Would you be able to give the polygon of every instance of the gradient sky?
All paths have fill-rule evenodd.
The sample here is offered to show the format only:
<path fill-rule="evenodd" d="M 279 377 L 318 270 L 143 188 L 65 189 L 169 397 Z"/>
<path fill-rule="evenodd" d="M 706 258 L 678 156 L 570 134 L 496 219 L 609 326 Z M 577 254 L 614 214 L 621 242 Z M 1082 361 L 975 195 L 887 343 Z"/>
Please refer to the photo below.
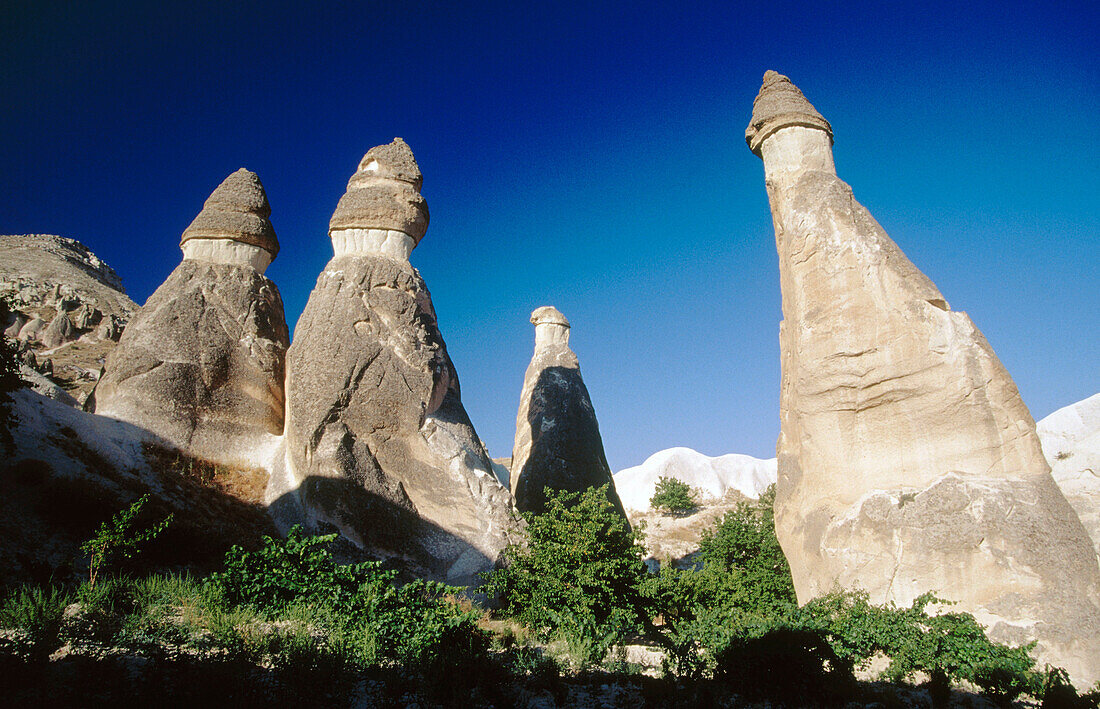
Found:
<path fill-rule="evenodd" d="M 241 165 L 260 174 L 283 251 L 267 273 L 280 287 L 292 328 L 331 250 L 327 222 L 363 152 L 400 135 L 411 145 L 421 166 L 432 225 L 411 259 L 427 281 L 471 418 L 493 456 L 510 455 L 522 377 L 533 347 L 532 308 L 553 303 L 573 321 L 572 341 L 596 409 L 612 469 L 635 465 L 657 450 L 682 444 L 713 456 L 733 451 L 771 458 L 778 430 L 780 299 L 776 252 L 760 163 L 742 138 L 764 70 L 786 73 L 834 127 L 837 171 L 912 260 L 981 328 L 1016 381 L 1035 418 L 1100 391 L 1100 51 L 1097 3 L 1084 3 L 726 3 L 495 3 L 462 10 L 450 3 L 62 3 L 4 2 L 0 38 L 0 233 L 54 233 L 81 240 L 119 272 L 131 296 L 141 304 L 179 262 L 178 238 L 218 182 Z"/>

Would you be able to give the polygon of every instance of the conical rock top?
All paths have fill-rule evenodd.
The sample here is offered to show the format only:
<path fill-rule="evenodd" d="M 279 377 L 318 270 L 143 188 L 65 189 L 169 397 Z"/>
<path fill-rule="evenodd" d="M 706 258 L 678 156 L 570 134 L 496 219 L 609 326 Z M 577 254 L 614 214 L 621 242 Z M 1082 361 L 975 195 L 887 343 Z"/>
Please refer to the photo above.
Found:
<path fill-rule="evenodd" d="M 617 511 L 625 516 L 606 457 L 593 404 L 580 372 L 578 360 L 568 343 L 569 322 L 562 313 L 552 306 L 542 306 L 531 313 L 531 322 L 535 325 L 536 339 L 534 354 L 526 371 L 518 410 L 510 480 L 517 509 L 521 512 L 543 512 L 546 508 L 546 488 L 577 493 L 606 484 L 608 498 Z"/>
<path fill-rule="evenodd" d="M 428 227 L 429 216 L 426 201 L 419 193 L 422 183 L 422 175 L 410 147 L 400 138 L 395 138 L 391 143 L 372 148 L 364 155 L 356 171 L 349 180 L 346 192 L 340 200 L 330 221 L 330 237 L 334 231 L 349 229 L 373 229 L 397 231 L 407 235 L 417 244 Z"/>
<path fill-rule="evenodd" d="M 204 204 L 203 209 L 183 232 L 181 246 L 190 239 L 227 239 L 259 247 L 267 251 L 274 258 L 279 250 L 278 240 L 269 219 L 271 211 L 263 185 L 256 173 L 240 168 L 225 179 L 213 192 Z"/>
<path fill-rule="evenodd" d="M 830 124 L 813 106 L 787 76 L 768 70 L 764 75 L 761 88 L 753 103 L 752 117 L 745 133 L 745 139 L 750 148 L 756 155 L 761 156 L 760 145 L 768 137 L 782 128 L 792 126 L 800 126 L 819 129 L 827 133 L 832 141 L 833 134 Z"/>

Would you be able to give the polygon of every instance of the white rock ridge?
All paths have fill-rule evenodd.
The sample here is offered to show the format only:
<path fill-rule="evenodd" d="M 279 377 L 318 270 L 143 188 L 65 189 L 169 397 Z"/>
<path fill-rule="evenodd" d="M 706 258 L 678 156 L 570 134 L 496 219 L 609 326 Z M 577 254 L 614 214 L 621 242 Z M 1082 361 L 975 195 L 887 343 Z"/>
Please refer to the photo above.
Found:
<path fill-rule="evenodd" d="M 763 161 L 778 250 L 784 321 L 780 325 L 782 374 L 776 508 L 776 533 L 790 564 L 800 603 L 838 587 L 867 589 L 873 602 L 905 605 L 930 590 L 976 616 L 997 641 L 1020 643 L 1036 639 L 1039 659 L 1065 668 L 1076 681 L 1087 686 L 1100 678 L 1100 566 L 1085 528 L 1052 479 L 1031 417 L 1007 371 L 966 313 L 952 311 L 934 284 L 910 262 L 834 171 L 831 127 L 787 78 L 769 70 L 755 101 L 745 141 Z"/>
<path fill-rule="evenodd" d="M 650 500 L 660 477 L 673 478 L 682 481 L 696 490 L 701 502 L 720 500 L 732 489 L 747 497 L 755 499 L 770 485 L 776 482 L 776 459 L 760 459 L 740 454 L 728 454 L 716 457 L 710 457 L 686 447 L 675 447 L 654 453 L 641 464 L 615 473 L 614 477 L 616 488 L 625 508 L 632 511 L 645 512 L 650 510 Z"/>
<path fill-rule="evenodd" d="M 1088 531 L 1100 554 L 1100 392 L 1084 400 L 1057 410 L 1037 423 L 1037 430 L 1046 457 L 1051 466 L 1054 479 Z"/>

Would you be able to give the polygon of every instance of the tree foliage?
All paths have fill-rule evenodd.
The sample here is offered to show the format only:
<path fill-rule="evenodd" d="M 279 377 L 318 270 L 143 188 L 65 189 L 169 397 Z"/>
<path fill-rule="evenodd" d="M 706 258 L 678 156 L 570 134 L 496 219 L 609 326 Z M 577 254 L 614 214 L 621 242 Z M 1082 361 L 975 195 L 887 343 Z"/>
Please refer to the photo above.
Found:
<path fill-rule="evenodd" d="M 695 509 L 698 505 L 694 491 L 688 484 L 676 478 L 661 476 L 656 485 L 654 494 L 649 501 L 652 509 L 670 514 L 682 514 Z"/>
<path fill-rule="evenodd" d="M 547 635 L 561 629 L 573 635 L 606 637 L 609 632 L 635 628 L 648 619 L 645 598 L 640 590 L 647 571 L 642 561 L 644 550 L 641 530 L 634 530 L 608 499 L 607 485 L 577 493 L 548 490 L 546 511 L 541 514 L 524 514 L 527 526 L 523 543 L 511 546 L 505 552 L 506 566 L 489 575 L 486 590 L 499 595 L 504 612 L 515 616 Z"/>

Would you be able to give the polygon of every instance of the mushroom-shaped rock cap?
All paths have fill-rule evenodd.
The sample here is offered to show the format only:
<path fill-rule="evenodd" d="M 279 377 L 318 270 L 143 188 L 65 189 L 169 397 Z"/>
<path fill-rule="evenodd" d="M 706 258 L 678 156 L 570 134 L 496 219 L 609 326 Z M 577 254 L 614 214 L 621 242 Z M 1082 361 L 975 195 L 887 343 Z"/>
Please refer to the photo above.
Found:
<path fill-rule="evenodd" d="M 356 173 L 349 179 L 348 189 L 372 178 L 387 178 L 409 183 L 418 191 L 422 188 L 422 175 L 411 149 L 402 138 L 396 137 L 391 143 L 371 148 L 361 160 Z"/>
<path fill-rule="evenodd" d="M 417 242 L 422 238 L 428 226 L 429 216 L 426 202 L 419 192 L 422 182 L 422 176 L 411 149 L 401 138 L 396 138 L 389 144 L 371 148 L 362 159 L 347 185 L 347 190 L 339 202 L 330 221 L 330 232 L 342 229 L 383 229 L 403 232 Z"/>
<path fill-rule="evenodd" d="M 764 75 L 761 88 L 754 101 L 752 116 L 745 133 L 746 141 L 753 153 L 761 157 L 760 145 L 768 137 L 783 127 L 800 126 L 819 129 L 827 133 L 832 141 L 833 133 L 830 125 L 826 120 L 810 103 L 799 89 L 790 82 L 789 78 L 769 69 Z"/>
<path fill-rule="evenodd" d="M 182 234 L 181 245 L 191 239 L 228 239 L 259 247 L 269 252 L 273 258 L 278 254 L 279 246 L 275 232 L 268 218 L 271 211 L 263 186 L 257 174 L 241 168 L 225 179 L 213 192 L 204 204 L 203 208 Z"/>
<path fill-rule="evenodd" d="M 543 324 L 553 324 L 569 328 L 570 324 L 566 317 L 558 310 L 552 306 L 543 306 L 534 310 L 531 314 L 530 321 L 537 326 Z"/>

